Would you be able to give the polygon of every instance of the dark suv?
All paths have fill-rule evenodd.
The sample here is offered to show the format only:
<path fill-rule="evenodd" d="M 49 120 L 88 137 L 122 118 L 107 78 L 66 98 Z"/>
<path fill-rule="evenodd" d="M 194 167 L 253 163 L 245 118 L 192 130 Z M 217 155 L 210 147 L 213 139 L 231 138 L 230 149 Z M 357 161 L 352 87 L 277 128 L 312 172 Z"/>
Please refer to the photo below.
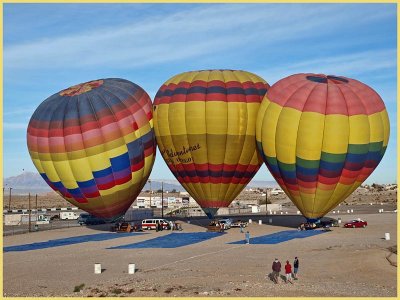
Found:
<path fill-rule="evenodd" d="M 92 225 L 105 224 L 106 222 L 104 219 L 96 217 L 87 213 L 81 213 L 78 219 L 78 223 L 81 225 Z"/>

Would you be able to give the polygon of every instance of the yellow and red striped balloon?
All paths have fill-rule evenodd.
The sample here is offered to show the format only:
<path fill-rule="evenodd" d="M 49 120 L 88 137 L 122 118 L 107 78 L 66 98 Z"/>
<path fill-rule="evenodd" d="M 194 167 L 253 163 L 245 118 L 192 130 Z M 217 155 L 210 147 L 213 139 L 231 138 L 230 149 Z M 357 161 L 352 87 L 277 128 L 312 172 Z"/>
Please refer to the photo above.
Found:
<path fill-rule="evenodd" d="M 389 140 L 389 123 L 387 111 L 381 98 L 373 89 L 358 81 L 349 78 L 316 74 L 296 74 L 280 80 L 270 88 L 263 100 L 257 117 L 256 134 L 258 148 L 268 168 L 279 184 L 305 217 L 312 220 L 320 218 L 349 196 L 375 169 L 384 155 Z"/>
<path fill-rule="evenodd" d="M 249 72 L 228 70 L 205 70 L 184 73 L 174 76 L 162 85 L 155 98 L 154 105 L 154 127 L 158 146 L 163 157 L 171 171 L 178 180 L 203 209 L 209 217 L 213 216 L 219 207 L 227 207 L 248 183 L 258 170 L 262 162 L 256 150 L 255 135 L 255 123 L 258 110 L 262 99 L 269 86 L 263 79 Z"/>
<path fill-rule="evenodd" d="M 137 85 L 124 79 L 101 79 L 73 86 L 53 95 L 41 103 L 32 116 L 27 131 L 27 140 L 29 152 L 35 166 L 48 185 L 74 205 L 96 216 L 112 219 L 125 213 L 140 192 L 149 177 L 154 162 L 156 145 L 154 134 L 152 116 L 152 103 L 147 93 Z"/>

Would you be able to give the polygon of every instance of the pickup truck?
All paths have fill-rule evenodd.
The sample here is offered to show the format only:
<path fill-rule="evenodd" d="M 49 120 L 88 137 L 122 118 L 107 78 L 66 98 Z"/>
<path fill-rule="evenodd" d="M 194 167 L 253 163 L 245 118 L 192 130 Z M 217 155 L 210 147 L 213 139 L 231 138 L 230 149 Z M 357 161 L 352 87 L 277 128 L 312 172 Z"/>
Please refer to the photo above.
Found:
<path fill-rule="evenodd" d="M 243 220 L 238 220 L 234 222 L 231 224 L 231 227 L 240 227 L 241 223 L 243 226 L 243 227 L 247 227 L 248 226 L 248 222 L 242 221 Z"/>

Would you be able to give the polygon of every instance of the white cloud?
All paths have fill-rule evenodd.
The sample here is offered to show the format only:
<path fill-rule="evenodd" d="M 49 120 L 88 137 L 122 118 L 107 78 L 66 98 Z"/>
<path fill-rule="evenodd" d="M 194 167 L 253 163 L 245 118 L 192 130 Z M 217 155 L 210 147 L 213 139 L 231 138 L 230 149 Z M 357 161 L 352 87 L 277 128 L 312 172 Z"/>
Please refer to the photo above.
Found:
<path fill-rule="evenodd" d="M 372 7 L 367 7 L 362 11 L 353 6 L 349 6 L 345 9 L 339 5 L 286 5 L 248 4 L 246 5 L 221 5 L 193 6 L 193 9 L 167 15 L 163 19 L 151 17 L 143 21 L 113 28 L 101 28 L 95 31 L 86 32 L 52 39 L 44 39 L 28 43 L 4 47 L 4 68 L 18 69 L 41 68 L 72 68 L 110 66 L 116 67 L 129 68 L 166 62 L 171 62 L 228 51 L 239 51 L 260 40 L 271 48 L 281 41 L 325 34 L 330 31 L 335 31 L 341 22 L 352 16 L 354 25 L 369 21 L 373 18 L 377 19 L 386 17 L 392 12 L 384 10 L 374 11 Z M 373 16 L 367 18 L 365 14 Z M 324 28 L 324 30 L 315 30 L 319 28 Z"/>
<path fill-rule="evenodd" d="M 333 56 L 322 56 L 314 59 L 303 61 L 298 63 L 282 65 L 281 66 L 257 71 L 256 73 L 265 78 L 268 78 L 272 84 L 281 79 L 292 74 L 301 73 L 318 73 L 350 77 L 370 73 L 374 71 L 383 71 L 391 69 L 395 71 L 396 65 L 396 49 L 389 49 L 387 50 L 376 50 Z"/>

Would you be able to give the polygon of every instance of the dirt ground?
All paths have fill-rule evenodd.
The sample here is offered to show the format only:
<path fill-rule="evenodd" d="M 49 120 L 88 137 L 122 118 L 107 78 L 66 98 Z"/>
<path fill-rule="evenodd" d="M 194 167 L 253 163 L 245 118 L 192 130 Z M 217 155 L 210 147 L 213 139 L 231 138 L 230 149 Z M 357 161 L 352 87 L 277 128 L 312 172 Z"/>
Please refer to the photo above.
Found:
<path fill-rule="evenodd" d="M 341 217 L 344 222 L 356 217 L 369 221 L 366 228 L 347 229 L 342 227 L 334 228 L 329 232 L 302 239 L 296 239 L 274 245 L 232 244 L 227 243 L 245 239 L 243 234 L 236 228 L 228 229 L 224 235 L 199 243 L 172 249 L 151 248 L 133 249 L 105 249 L 107 248 L 142 241 L 169 234 L 169 231 L 157 232 L 153 231 L 99 242 L 91 242 L 23 252 L 7 252 L 3 254 L 4 275 L 3 279 L 4 296 L 75 296 L 79 297 L 96 296 L 162 297 L 175 296 L 189 297 L 198 296 L 264 296 L 297 297 L 302 296 L 395 297 L 397 293 L 397 268 L 389 262 L 397 264 L 397 254 L 390 255 L 389 247 L 397 245 L 397 213 L 377 213 L 377 208 L 366 207 L 358 213 L 356 209 L 353 214 L 329 215 L 333 217 Z M 78 227 L 4 237 L 4 246 L 17 245 L 65 237 L 99 233 L 101 228 Z M 293 230 L 301 217 L 294 215 L 284 216 L 251 216 L 253 221 L 248 228 L 252 237 L 261 236 L 284 230 Z M 292 284 L 281 283 L 276 285 L 268 277 L 274 257 L 279 258 L 283 262 L 288 259 L 292 263 L 295 256 L 300 259 L 299 279 Z M 201 226 L 206 220 L 192 220 L 191 224 L 183 223 L 184 232 L 204 232 L 205 228 Z M 101 274 L 94 274 L 94 263 L 101 263 L 104 270 Z M 128 274 L 128 263 L 136 263 L 136 274 Z M 390 233 L 391 240 L 384 240 L 385 232 Z M 257 223 L 260 219 L 264 222 L 261 226 Z M 269 218 L 273 218 L 273 223 L 269 225 Z"/>

